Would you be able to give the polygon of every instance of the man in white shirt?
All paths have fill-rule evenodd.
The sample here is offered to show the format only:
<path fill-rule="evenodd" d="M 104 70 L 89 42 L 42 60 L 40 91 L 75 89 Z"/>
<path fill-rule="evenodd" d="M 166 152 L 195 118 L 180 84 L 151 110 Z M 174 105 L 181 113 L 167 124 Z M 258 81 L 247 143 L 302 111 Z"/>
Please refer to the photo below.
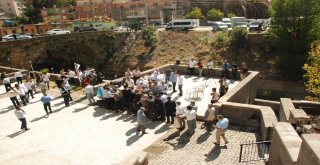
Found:
<path fill-rule="evenodd" d="M 207 76 L 208 78 L 213 76 L 213 69 L 214 65 L 212 61 L 213 60 L 209 60 L 207 66 L 208 71 L 207 72 Z"/>
<path fill-rule="evenodd" d="M 49 73 L 45 73 L 42 75 L 43 81 L 47 86 L 49 91 L 49 82 L 50 74 Z"/>
<path fill-rule="evenodd" d="M 25 131 L 29 130 L 31 128 L 27 128 L 27 122 L 25 116 L 26 114 L 24 110 L 22 110 L 20 106 L 17 106 L 15 111 L 14 112 L 16 116 L 21 122 L 22 123 L 21 125 L 21 129 Z"/>
<path fill-rule="evenodd" d="M 166 94 L 167 94 L 168 87 L 167 83 L 166 85 L 164 81 L 162 81 L 161 84 L 157 85 L 157 87 L 158 91 L 163 93 Z"/>
<path fill-rule="evenodd" d="M 134 87 L 134 82 L 130 77 L 126 77 L 125 83 L 126 83 L 128 87 Z"/>
<path fill-rule="evenodd" d="M 160 98 L 164 105 L 168 100 L 168 96 L 165 94 L 161 92 L 160 93 Z"/>
<path fill-rule="evenodd" d="M 15 84 L 15 87 L 18 92 L 19 96 L 22 101 L 25 107 L 28 101 L 29 103 L 29 101 L 26 96 L 27 89 L 26 88 L 23 84 L 18 85 L 20 84 Z"/>
<path fill-rule="evenodd" d="M 179 124 L 180 127 L 178 129 L 181 131 L 185 129 L 185 124 L 186 126 L 185 119 L 184 117 L 179 117 L 185 113 L 186 107 L 181 105 L 181 103 L 182 102 L 178 101 L 176 103 L 177 107 L 176 105 L 176 116 L 178 120 Z"/>
<path fill-rule="evenodd" d="M 187 132 L 188 132 L 189 135 L 193 135 L 195 133 L 196 123 L 196 111 L 192 109 L 192 106 L 190 105 L 188 105 L 186 110 L 185 114 L 179 116 L 182 117 L 186 117 L 188 128 Z"/>
<path fill-rule="evenodd" d="M 16 71 L 14 75 L 17 82 L 18 83 L 22 84 L 22 76 L 21 72 L 17 71 L 17 73 Z"/>
<path fill-rule="evenodd" d="M 72 70 L 70 70 L 69 73 L 69 80 L 71 85 L 75 85 L 75 77 L 76 73 Z"/>
<path fill-rule="evenodd" d="M 78 74 L 79 73 L 80 65 L 81 64 L 75 63 L 74 63 L 76 74 Z"/>
<path fill-rule="evenodd" d="M 113 100 L 113 96 L 111 92 L 111 89 L 109 87 L 105 86 L 104 87 L 102 91 L 103 98 L 104 98 L 107 105 L 107 109 L 110 110 L 112 110 L 113 106 L 112 108 Z"/>
<path fill-rule="evenodd" d="M 5 87 L 6 92 L 8 92 L 11 88 L 11 90 L 15 91 L 14 88 L 11 87 L 10 78 L 7 76 L 5 76 L 4 80 L 3 78 L 3 83 Z"/>
<path fill-rule="evenodd" d="M 85 87 L 85 91 L 88 101 L 89 99 L 90 104 L 88 105 L 93 105 L 91 104 L 95 102 L 94 98 L 94 94 L 93 87 L 90 83 Z"/>
<path fill-rule="evenodd" d="M 207 132 L 211 132 L 213 127 L 213 123 L 215 118 L 215 107 L 214 109 L 213 104 L 209 103 L 211 104 L 208 104 L 208 107 L 205 113 L 204 120 L 204 125 L 206 128 Z"/>
<path fill-rule="evenodd" d="M 27 90 L 27 95 L 29 99 L 31 95 L 32 98 L 34 98 L 32 88 L 32 84 L 27 78 L 24 84 L 24 86 L 25 86 Z"/>
<path fill-rule="evenodd" d="M 189 62 L 188 68 L 190 72 L 190 76 L 194 74 L 194 72 L 195 68 L 194 68 L 197 63 L 194 59 L 191 59 Z"/>

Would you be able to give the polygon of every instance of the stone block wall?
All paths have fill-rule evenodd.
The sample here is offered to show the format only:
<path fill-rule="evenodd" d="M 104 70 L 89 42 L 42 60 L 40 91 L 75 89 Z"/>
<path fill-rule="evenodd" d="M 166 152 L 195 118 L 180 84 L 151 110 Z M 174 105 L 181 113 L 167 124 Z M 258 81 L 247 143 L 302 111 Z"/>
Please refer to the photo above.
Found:
<path fill-rule="evenodd" d="M 277 116 L 279 116 L 280 102 L 278 101 L 265 100 L 261 99 L 255 99 L 254 104 L 254 105 L 267 106 L 271 107 L 274 112 L 276 115 Z"/>
<path fill-rule="evenodd" d="M 277 118 L 274 113 L 272 109 L 270 107 L 253 105 L 244 104 L 236 103 L 227 102 L 223 103 L 218 103 L 217 107 L 221 107 L 217 109 L 217 114 L 222 114 L 229 119 L 230 123 L 249 126 L 254 127 L 258 127 L 260 128 L 260 132 L 262 136 L 262 140 L 270 140 L 271 138 L 271 133 L 273 129 L 273 124 L 277 122 Z"/>
<path fill-rule="evenodd" d="M 248 104 L 253 104 L 255 99 L 256 93 L 256 87 L 255 85 L 258 78 L 258 76 L 259 72 L 251 71 L 249 75 L 244 79 L 236 86 L 230 91 L 227 92 L 224 96 L 219 99 L 219 102 L 232 102 Z"/>
<path fill-rule="evenodd" d="M 303 134 L 302 137 L 302 143 L 298 158 L 297 164 L 300 165 L 320 165 L 320 135 L 318 134 Z"/>
<path fill-rule="evenodd" d="M 291 99 L 287 98 L 281 98 L 280 101 L 280 106 L 279 117 L 280 121 L 288 122 L 290 117 L 290 109 L 295 109 L 294 105 L 293 104 Z"/>
<path fill-rule="evenodd" d="M 277 122 L 279 123 L 274 123 L 274 129 L 272 135 L 272 141 L 269 153 L 269 160 L 267 164 L 270 165 L 294 165 L 297 163 L 299 152 L 301 146 L 302 140 L 293 128 L 290 123 L 284 122 Z"/>

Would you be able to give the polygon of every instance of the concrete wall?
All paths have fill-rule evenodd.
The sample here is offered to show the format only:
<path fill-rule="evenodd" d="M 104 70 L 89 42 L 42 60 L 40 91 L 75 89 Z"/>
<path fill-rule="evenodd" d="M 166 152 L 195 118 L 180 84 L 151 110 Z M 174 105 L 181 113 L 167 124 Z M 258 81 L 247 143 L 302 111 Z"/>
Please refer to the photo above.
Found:
<path fill-rule="evenodd" d="M 298 160 L 297 164 L 300 165 L 320 165 L 320 135 L 318 134 L 303 134 L 302 137 L 302 143 L 298 158 Z"/>
<path fill-rule="evenodd" d="M 273 80 L 259 79 L 257 83 L 257 89 L 261 91 L 267 91 L 271 92 L 271 96 L 272 95 L 276 94 L 278 98 L 279 97 L 289 97 L 293 99 L 304 99 L 308 94 L 309 93 L 305 90 L 305 86 L 303 84 L 294 82 L 286 81 L 277 81 Z"/>
<path fill-rule="evenodd" d="M 279 116 L 280 102 L 278 101 L 274 101 L 259 99 L 256 98 L 254 102 L 254 105 L 267 106 L 271 107 L 275 113 L 277 117 Z"/>
<path fill-rule="evenodd" d="M 224 96 L 219 99 L 219 102 L 232 102 L 249 104 L 253 104 L 255 99 L 256 91 L 256 80 L 257 82 L 259 72 L 251 71 L 249 75 L 244 79 L 236 86 L 230 91 L 227 92 Z"/>
<path fill-rule="evenodd" d="M 272 141 L 269 153 L 269 158 L 268 165 L 294 165 L 297 163 L 299 152 L 301 145 L 302 141 L 299 136 L 293 128 L 290 123 L 284 122 L 280 122 L 278 123 L 274 123 L 274 129 L 272 135 Z"/>
<path fill-rule="evenodd" d="M 290 109 L 295 109 L 294 105 L 293 104 L 291 99 L 287 98 L 281 98 L 280 101 L 280 106 L 279 117 L 280 121 L 288 122 L 290 117 Z"/>
<path fill-rule="evenodd" d="M 254 127 L 260 127 L 260 132 L 262 136 L 262 140 L 270 140 L 271 138 L 271 133 L 273 129 L 273 124 L 277 122 L 277 119 L 273 111 L 270 107 L 253 105 L 236 103 L 226 102 L 219 105 L 221 103 L 218 103 L 217 107 L 221 106 L 219 107 L 221 108 L 217 108 L 217 114 L 222 114 L 229 119 L 230 123 L 249 126 Z"/>

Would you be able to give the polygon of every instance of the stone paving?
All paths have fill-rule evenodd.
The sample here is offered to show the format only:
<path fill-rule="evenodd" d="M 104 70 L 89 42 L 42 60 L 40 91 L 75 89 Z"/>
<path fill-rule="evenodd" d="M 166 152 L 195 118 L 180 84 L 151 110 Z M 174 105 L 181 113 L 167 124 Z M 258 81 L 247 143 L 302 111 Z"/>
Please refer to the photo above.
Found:
<path fill-rule="evenodd" d="M 162 137 L 157 141 L 146 149 L 144 150 L 150 154 L 149 159 L 149 165 L 170 165 L 174 164 L 179 165 L 186 165 L 219 164 L 227 165 L 240 164 L 239 162 L 240 143 L 246 143 L 250 141 L 257 141 L 261 140 L 261 137 L 257 130 L 253 128 L 247 128 L 242 126 L 236 125 L 231 125 L 226 133 L 226 138 L 228 139 L 229 143 L 225 145 L 222 139 L 220 146 L 216 146 L 212 143 L 215 142 L 215 130 L 209 133 L 204 129 L 200 129 L 201 122 L 197 122 L 197 127 L 196 131 L 194 135 L 190 137 L 184 132 L 180 132 L 174 128 L 169 130 L 166 135 Z M 249 164 L 265 164 L 264 161 L 259 161 L 247 163 Z M 240 163 L 245 165 L 246 163 Z"/>

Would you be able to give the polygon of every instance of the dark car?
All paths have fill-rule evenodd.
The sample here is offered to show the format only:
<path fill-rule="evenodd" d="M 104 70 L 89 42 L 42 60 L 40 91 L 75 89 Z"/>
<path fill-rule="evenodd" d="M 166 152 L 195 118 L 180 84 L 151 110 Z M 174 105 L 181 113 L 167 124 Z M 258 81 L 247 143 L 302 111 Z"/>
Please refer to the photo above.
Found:
<path fill-rule="evenodd" d="M 254 22 L 250 22 L 248 26 L 249 26 L 249 31 L 262 31 L 266 30 L 265 24 L 261 21 L 252 21 Z"/>
<path fill-rule="evenodd" d="M 75 27 L 74 30 L 76 32 L 93 31 L 97 31 L 97 29 L 96 29 L 92 26 L 79 26 L 81 27 Z"/>

